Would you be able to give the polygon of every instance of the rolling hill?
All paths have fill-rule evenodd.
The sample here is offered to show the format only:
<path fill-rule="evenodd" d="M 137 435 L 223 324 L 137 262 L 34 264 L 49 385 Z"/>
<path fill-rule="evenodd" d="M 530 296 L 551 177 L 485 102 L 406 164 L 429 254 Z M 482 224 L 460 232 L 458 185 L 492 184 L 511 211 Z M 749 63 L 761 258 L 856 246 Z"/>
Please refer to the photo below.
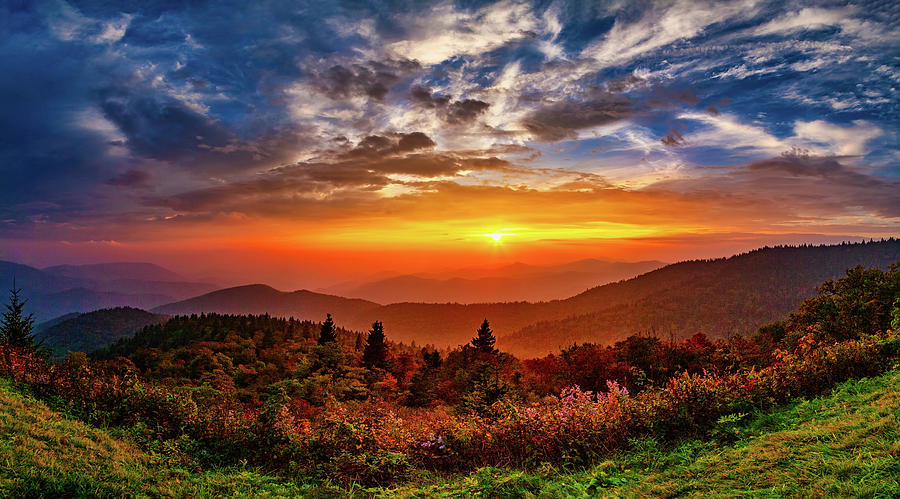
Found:
<path fill-rule="evenodd" d="M 55 357 L 61 357 L 68 351 L 90 352 L 124 337 L 131 336 L 145 326 L 164 322 L 169 317 L 161 314 L 156 314 L 132 307 L 117 307 L 69 316 L 65 319 L 42 329 L 36 336 L 44 341 L 43 346 L 51 349 Z"/>
<path fill-rule="evenodd" d="M 329 288 L 325 291 L 342 296 L 365 299 L 380 303 L 421 302 L 428 303 L 478 303 L 532 301 L 543 301 L 568 297 L 592 287 L 633 277 L 664 266 L 663 262 L 656 261 L 634 262 L 622 262 L 588 259 L 559 265 L 535 266 L 521 263 L 494 268 L 471 268 L 448 272 L 394 276 L 357 285 L 345 284 Z"/>
<path fill-rule="evenodd" d="M 274 316 L 294 317 L 298 319 L 319 321 L 324 319 L 327 313 L 331 313 L 338 322 L 349 318 L 367 314 L 379 308 L 379 304 L 359 299 L 350 299 L 303 290 L 291 292 L 283 292 L 262 284 L 254 284 L 223 289 L 185 300 L 153 308 L 152 312 L 171 315 L 181 315 L 210 312 L 226 314 L 262 314 L 267 313 Z"/>
<path fill-rule="evenodd" d="M 115 263 L 88 265 L 65 265 L 40 269 L 12 262 L 0 261 L 0 289 L 11 288 L 14 280 L 17 287 L 21 288 L 27 301 L 26 311 L 34 314 L 38 322 L 46 321 L 69 313 L 81 313 L 104 308 L 128 306 L 147 309 L 214 290 L 217 286 L 213 284 L 186 281 L 182 276 L 156 265 L 145 263 Z"/>
<path fill-rule="evenodd" d="M 185 277 L 165 268 L 151 263 L 135 262 L 116 262 L 112 263 L 89 264 L 83 265 L 61 265 L 43 268 L 43 272 L 56 276 L 97 281 L 135 280 L 140 281 L 159 281 L 182 282 L 189 281 Z"/>
<path fill-rule="evenodd" d="M 842 276 L 847 269 L 857 265 L 885 268 L 900 259 L 900 240 L 839 245 L 765 248 L 727 258 L 676 263 L 628 280 L 597 287 L 567 299 L 540 303 L 507 303 L 466 305 L 405 303 L 388 305 L 376 311 L 390 337 L 399 341 L 451 346 L 468 342 L 483 318 L 488 318 L 498 337 L 498 347 L 520 356 L 540 356 L 577 342 L 609 343 L 636 333 L 655 331 L 656 335 L 686 337 L 700 330 L 711 336 L 722 337 L 735 334 L 752 334 L 760 325 L 782 318 L 815 292 L 815 287 L 824 281 Z M 359 328 L 367 321 L 358 319 L 350 328 Z"/>
<path fill-rule="evenodd" d="M 847 269 L 857 266 L 886 268 L 900 260 L 900 240 L 891 239 L 886 241 L 837 245 L 765 248 L 723 259 L 677 263 L 625 282 L 598 287 L 567 300 L 581 309 L 593 311 L 573 315 L 564 319 L 538 322 L 500 339 L 502 347 L 522 355 L 542 355 L 577 342 L 609 343 L 636 333 L 652 333 L 658 336 L 682 338 L 699 331 L 714 337 L 753 334 L 760 325 L 784 318 L 805 299 L 811 297 L 821 282 L 843 276 Z"/>
<path fill-rule="evenodd" d="M 666 266 L 631 279 L 596 287 L 564 300 L 473 304 L 397 303 L 381 306 L 365 300 L 354 300 L 304 291 L 286 293 L 261 285 L 230 288 L 185 301 L 155 308 L 154 312 L 172 314 L 208 312 L 269 314 L 317 320 L 330 311 L 340 326 L 363 331 L 375 320 L 383 321 L 388 337 L 395 341 L 450 347 L 468 342 L 483 319 L 488 318 L 498 338 L 498 347 L 520 356 L 540 356 L 576 342 L 609 343 L 636 333 L 654 332 L 661 336 L 685 337 L 699 331 L 715 337 L 753 333 L 760 325 L 782 318 L 815 292 L 815 287 L 824 281 L 842 276 L 847 269 L 857 265 L 885 268 L 900 259 L 900 240 L 891 239 L 884 241 L 823 246 L 767 247 L 727 258 L 687 261 Z"/>

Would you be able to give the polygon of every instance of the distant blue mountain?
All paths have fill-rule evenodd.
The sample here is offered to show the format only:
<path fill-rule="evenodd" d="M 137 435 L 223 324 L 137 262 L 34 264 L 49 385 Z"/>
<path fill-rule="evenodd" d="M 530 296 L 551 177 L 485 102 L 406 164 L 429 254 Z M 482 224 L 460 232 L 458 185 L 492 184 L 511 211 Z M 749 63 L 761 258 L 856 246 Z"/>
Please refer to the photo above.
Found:
<path fill-rule="evenodd" d="M 88 265 L 65 265 L 40 269 L 8 261 L 0 261 L 0 302 L 5 301 L 5 291 L 15 286 L 22 289 L 23 295 L 27 300 L 26 311 L 33 314 L 39 323 L 67 314 L 87 312 L 103 308 L 126 307 L 150 308 L 205 293 L 217 288 L 215 284 L 189 282 L 177 273 L 150 263 L 111 263 Z"/>

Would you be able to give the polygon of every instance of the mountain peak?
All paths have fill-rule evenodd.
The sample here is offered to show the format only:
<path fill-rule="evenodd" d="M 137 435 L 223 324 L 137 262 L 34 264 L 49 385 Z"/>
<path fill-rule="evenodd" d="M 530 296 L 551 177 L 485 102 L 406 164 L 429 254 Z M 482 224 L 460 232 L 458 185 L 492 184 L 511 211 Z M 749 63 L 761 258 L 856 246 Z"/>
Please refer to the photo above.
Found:
<path fill-rule="evenodd" d="M 150 281 L 186 281 L 187 279 L 179 274 L 158 265 L 146 262 L 110 262 L 106 263 L 75 265 L 60 265 L 43 268 L 43 271 L 54 275 L 72 278 L 88 279 L 98 281 L 111 281 L 123 279 L 128 279 Z"/>

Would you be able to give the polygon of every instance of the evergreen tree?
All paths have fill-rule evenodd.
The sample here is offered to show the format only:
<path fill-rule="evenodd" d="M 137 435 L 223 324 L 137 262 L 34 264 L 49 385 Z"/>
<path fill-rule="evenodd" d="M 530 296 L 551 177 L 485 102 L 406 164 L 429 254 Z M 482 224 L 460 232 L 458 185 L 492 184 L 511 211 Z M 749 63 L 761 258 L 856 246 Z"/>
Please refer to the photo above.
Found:
<path fill-rule="evenodd" d="M 356 336 L 354 348 L 355 351 L 361 351 L 363 348 L 363 342 L 362 337 L 360 333 L 357 333 Z"/>
<path fill-rule="evenodd" d="M 388 349 L 383 328 L 383 324 L 379 321 L 375 321 L 372 326 L 372 329 L 369 331 L 362 359 L 365 366 L 370 369 L 377 368 L 385 369 L 387 367 L 388 353 Z"/>
<path fill-rule="evenodd" d="M 439 352 L 435 350 L 429 352 L 427 348 L 423 348 L 422 351 L 424 366 L 429 369 L 436 369 L 440 367 L 442 363 L 442 360 Z"/>
<path fill-rule="evenodd" d="M 335 343 L 337 340 L 337 334 L 334 322 L 332 318 L 331 314 L 327 314 L 327 319 L 322 325 L 320 331 L 320 335 L 318 339 L 318 345 L 324 345 L 330 343 Z"/>
<path fill-rule="evenodd" d="M 478 351 L 486 353 L 496 353 L 497 350 L 494 347 L 496 340 L 490 327 L 488 320 L 485 318 L 480 328 L 476 331 L 477 336 L 473 338 L 471 343 Z"/>
<path fill-rule="evenodd" d="M 430 351 L 426 348 L 422 348 L 423 363 L 412 377 L 409 384 L 405 403 L 410 406 L 421 407 L 426 406 L 436 399 L 437 395 L 437 388 L 439 381 L 439 371 L 442 364 L 442 360 L 439 351 Z"/>
<path fill-rule="evenodd" d="M 501 376 L 501 371 L 498 365 L 492 362 L 481 361 L 477 363 L 472 371 L 465 390 L 461 398 L 461 407 L 468 411 L 472 411 L 483 416 L 494 416 L 492 406 L 510 392 L 511 387 Z"/>
<path fill-rule="evenodd" d="M 8 304 L 6 304 L 7 311 L 4 313 L 0 322 L 0 343 L 12 347 L 35 349 L 40 345 L 35 343 L 33 330 L 34 322 L 33 314 L 24 315 L 24 306 L 28 300 L 20 300 L 21 289 L 16 288 L 14 280 L 13 287 L 10 291 L 10 299 Z"/>

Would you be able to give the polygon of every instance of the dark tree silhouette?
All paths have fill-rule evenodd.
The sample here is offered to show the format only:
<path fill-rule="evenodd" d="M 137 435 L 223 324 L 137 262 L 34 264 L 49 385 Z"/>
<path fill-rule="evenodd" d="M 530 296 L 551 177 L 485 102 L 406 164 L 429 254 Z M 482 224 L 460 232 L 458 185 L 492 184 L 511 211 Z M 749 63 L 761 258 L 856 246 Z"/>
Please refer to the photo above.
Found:
<path fill-rule="evenodd" d="M 440 369 L 442 361 L 439 351 L 430 351 L 426 348 L 422 348 L 423 363 L 415 374 L 411 378 L 406 399 L 406 404 L 416 407 L 421 407 L 426 406 L 437 398 L 437 386 L 440 380 Z"/>
<path fill-rule="evenodd" d="M 442 363 L 441 354 L 436 350 L 429 352 L 427 349 L 423 348 L 422 352 L 424 364 L 425 367 L 429 369 L 436 369 L 440 367 Z"/>
<path fill-rule="evenodd" d="M 332 318 L 331 314 L 327 314 L 327 320 L 321 325 L 320 334 L 318 340 L 318 345 L 324 345 L 330 343 L 335 343 L 337 340 L 337 334 L 334 322 Z"/>
<path fill-rule="evenodd" d="M 38 348 L 41 344 L 35 342 L 34 331 L 33 333 L 34 319 L 33 314 L 24 315 L 24 307 L 28 300 L 20 300 L 19 296 L 22 290 L 16 287 L 14 280 L 12 289 L 10 289 L 10 296 L 9 303 L 6 304 L 7 311 L 4 313 L 0 322 L 0 342 L 5 345 L 12 347 L 34 349 Z"/>
<path fill-rule="evenodd" d="M 388 353 L 388 349 L 383 328 L 383 324 L 379 321 L 375 321 L 372 326 L 372 329 L 369 331 L 362 359 L 365 366 L 370 369 L 379 368 L 385 369 L 387 367 Z"/>
<path fill-rule="evenodd" d="M 478 351 L 488 353 L 496 353 L 497 350 L 494 347 L 496 340 L 490 327 L 488 320 L 485 318 L 480 328 L 476 331 L 477 336 L 473 338 L 471 343 Z"/>

